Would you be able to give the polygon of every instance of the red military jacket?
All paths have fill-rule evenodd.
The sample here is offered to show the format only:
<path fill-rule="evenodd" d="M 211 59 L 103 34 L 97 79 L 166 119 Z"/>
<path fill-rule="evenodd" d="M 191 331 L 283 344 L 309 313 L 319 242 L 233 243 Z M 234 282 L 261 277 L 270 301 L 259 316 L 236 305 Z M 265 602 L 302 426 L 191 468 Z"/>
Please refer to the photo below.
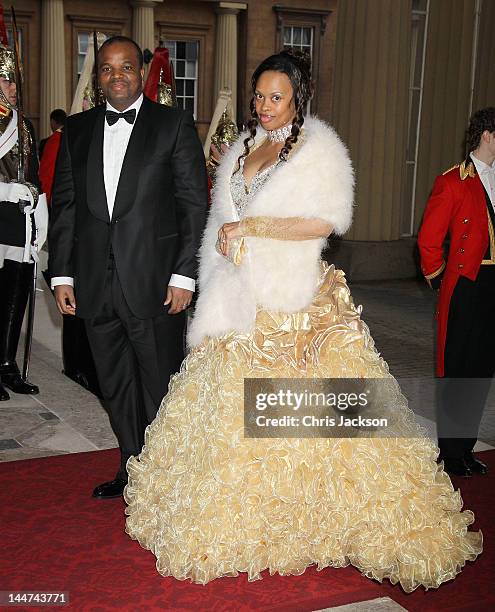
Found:
<path fill-rule="evenodd" d="M 481 264 L 495 265 L 495 243 L 493 226 L 488 212 L 484 189 L 473 163 L 469 159 L 452 168 L 436 178 L 431 195 L 427 203 L 422 224 L 418 236 L 418 245 L 420 254 L 422 271 L 431 287 L 433 280 L 442 275 L 437 310 L 437 331 L 436 372 L 438 376 L 444 376 L 444 355 L 450 302 L 458 277 L 463 276 L 475 281 Z M 450 244 L 447 261 L 444 261 L 443 244 L 448 232 L 450 236 Z M 489 246 L 490 259 L 483 259 Z"/>
<path fill-rule="evenodd" d="M 59 127 L 48 139 L 43 150 L 43 153 L 40 160 L 39 171 L 39 177 L 42 189 L 42 190 L 46 195 L 48 204 L 51 205 L 51 197 L 53 184 L 54 180 L 56 163 L 61 142 L 61 130 Z"/>

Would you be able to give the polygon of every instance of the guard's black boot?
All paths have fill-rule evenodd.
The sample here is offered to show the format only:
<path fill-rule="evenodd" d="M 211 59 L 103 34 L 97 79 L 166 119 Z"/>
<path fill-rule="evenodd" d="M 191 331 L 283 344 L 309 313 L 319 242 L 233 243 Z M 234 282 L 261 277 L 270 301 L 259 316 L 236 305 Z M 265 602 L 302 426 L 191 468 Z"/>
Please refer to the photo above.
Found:
<path fill-rule="evenodd" d="M 16 363 L 14 362 L 0 365 L 0 376 L 3 384 L 14 392 L 20 394 L 29 394 L 34 395 L 39 393 L 39 388 L 35 385 L 23 380 L 18 367 Z"/>
<path fill-rule="evenodd" d="M 5 259 L 2 271 L 2 305 L 0 323 L 0 377 L 3 384 L 14 392 L 24 394 L 35 394 L 39 393 L 38 387 L 23 380 L 20 374 L 16 361 L 16 356 L 20 334 L 30 288 L 33 277 L 33 264 L 21 263 Z"/>

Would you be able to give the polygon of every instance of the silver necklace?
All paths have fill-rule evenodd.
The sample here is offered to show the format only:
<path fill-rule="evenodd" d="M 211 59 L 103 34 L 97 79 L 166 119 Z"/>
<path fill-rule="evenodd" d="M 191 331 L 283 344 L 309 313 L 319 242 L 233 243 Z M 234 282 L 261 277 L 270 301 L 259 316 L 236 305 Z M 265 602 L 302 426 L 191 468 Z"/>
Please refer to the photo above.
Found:
<path fill-rule="evenodd" d="M 267 132 L 267 136 L 270 142 L 284 142 L 291 135 L 292 129 L 292 124 L 276 129 Z"/>

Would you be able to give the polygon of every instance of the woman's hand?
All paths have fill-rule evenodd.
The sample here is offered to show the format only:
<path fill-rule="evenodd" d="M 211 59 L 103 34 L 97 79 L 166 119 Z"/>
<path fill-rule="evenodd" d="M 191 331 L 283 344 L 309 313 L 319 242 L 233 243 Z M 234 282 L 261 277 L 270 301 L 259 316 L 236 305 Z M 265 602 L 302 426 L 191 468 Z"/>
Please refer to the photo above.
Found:
<path fill-rule="evenodd" d="M 242 237 L 242 233 L 240 227 L 240 222 L 233 222 L 222 225 L 218 233 L 218 237 L 222 254 L 227 257 L 230 248 L 230 244 L 232 240 Z"/>
<path fill-rule="evenodd" d="M 213 159 L 218 163 L 220 162 L 222 155 L 226 153 L 229 149 L 228 145 L 227 145 L 223 143 L 221 146 L 221 150 L 220 150 L 213 144 L 210 145 L 210 154 Z"/>

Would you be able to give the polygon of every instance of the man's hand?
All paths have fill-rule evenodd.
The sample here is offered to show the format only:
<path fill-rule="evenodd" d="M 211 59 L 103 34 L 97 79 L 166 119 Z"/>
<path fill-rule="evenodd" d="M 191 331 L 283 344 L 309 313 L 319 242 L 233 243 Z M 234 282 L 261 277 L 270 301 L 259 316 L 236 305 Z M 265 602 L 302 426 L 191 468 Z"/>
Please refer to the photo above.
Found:
<path fill-rule="evenodd" d="M 58 309 L 61 314 L 75 315 L 76 309 L 76 304 L 74 292 L 73 287 L 69 285 L 59 285 L 54 288 L 55 299 Z"/>
<path fill-rule="evenodd" d="M 189 290 L 173 286 L 168 286 L 167 291 L 167 296 L 164 305 L 170 305 L 169 309 L 168 314 L 177 314 L 187 309 L 191 303 L 193 292 Z"/>

